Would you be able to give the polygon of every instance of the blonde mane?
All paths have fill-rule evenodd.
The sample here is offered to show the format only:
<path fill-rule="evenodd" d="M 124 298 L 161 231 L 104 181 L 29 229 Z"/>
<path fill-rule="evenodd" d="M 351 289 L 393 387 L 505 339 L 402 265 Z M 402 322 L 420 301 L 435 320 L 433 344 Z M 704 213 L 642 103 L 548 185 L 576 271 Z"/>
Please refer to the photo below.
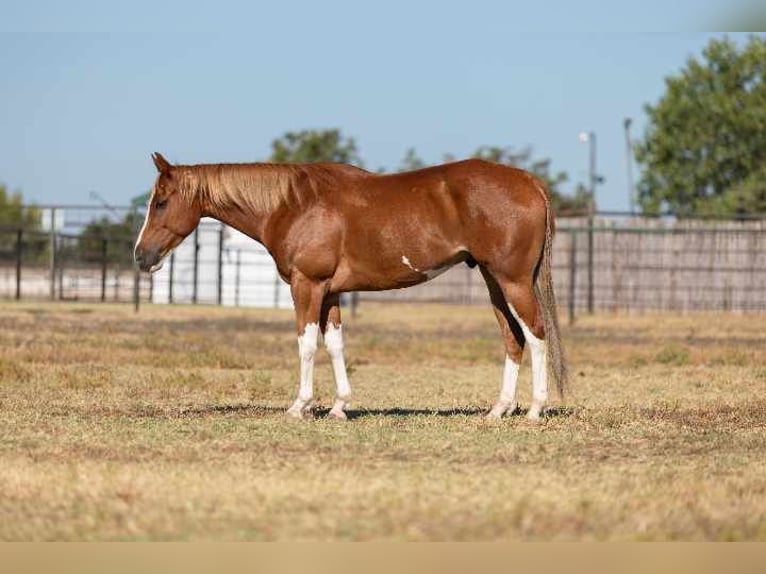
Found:
<path fill-rule="evenodd" d="M 271 213 L 283 205 L 300 205 L 337 182 L 337 173 L 331 164 L 312 164 L 300 165 L 284 164 L 253 163 L 249 164 L 207 164 L 187 166 L 176 166 L 176 172 L 180 175 L 179 192 L 189 202 L 197 198 L 219 210 L 235 206 L 248 209 L 256 213 Z"/>

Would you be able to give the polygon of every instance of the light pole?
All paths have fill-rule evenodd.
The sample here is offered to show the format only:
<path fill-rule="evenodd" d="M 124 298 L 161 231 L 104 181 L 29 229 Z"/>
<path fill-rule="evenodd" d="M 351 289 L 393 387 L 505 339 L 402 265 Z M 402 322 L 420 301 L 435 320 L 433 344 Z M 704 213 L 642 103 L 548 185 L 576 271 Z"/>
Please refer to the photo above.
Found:
<path fill-rule="evenodd" d="M 594 310 L 594 233 L 595 189 L 598 182 L 598 177 L 596 173 L 596 133 L 592 132 L 582 132 L 578 135 L 581 143 L 589 143 L 589 195 L 588 218 L 588 247 L 587 270 L 588 275 L 587 286 L 587 310 L 590 315 Z"/>
<path fill-rule="evenodd" d="M 630 212 L 633 216 L 635 213 L 635 190 L 633 176 L 633 156 L 632 141 L 630 135 L 630 129 L 632 122 L 632 118 L 624 118 L 624 125 L 626 148 L 626 154 L 627 176 Z"/>
<path fill-rule="evenodd" d="M 596 185 L 600 182 L 596 170 L 597 140 L 595 132 L 581 132 L 579 135 L 579 141 L 582 143 L 589 143 L 589 186 L 588 190 L 589 194 L 589 216 L 592 217 L 595 211 L 595 195 Z"/>

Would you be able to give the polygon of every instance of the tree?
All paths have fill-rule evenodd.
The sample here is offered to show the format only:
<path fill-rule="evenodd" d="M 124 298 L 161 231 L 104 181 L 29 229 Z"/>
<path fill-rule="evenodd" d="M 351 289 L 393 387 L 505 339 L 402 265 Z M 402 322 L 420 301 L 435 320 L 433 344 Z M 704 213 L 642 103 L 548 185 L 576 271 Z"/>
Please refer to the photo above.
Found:
<path fill-rule="evenodd" d="M 105 239 L 107 242 L 107 249 L 106 258 L 107 262 L 127 267 L 132 266 L 133 262 L 132 248 L 136 232 L 141 223 L 142 217 L 134 211 L 130 211 L 120 222 L 115 222 L 105 217 L 92 221 L 81 232 L 77 246 L 77 255 L 80 260 L 86 262 L 101 262 L 104 257 L 103 250 Z"/>
<path fill-rule="evenodd" d="M 21 192 L 9 193 L 5 185 L 0 184 L 0 226 L 7 228 L 30 230 L 33 231 L 39 229 L 41 218 L 40 210 L 34 206 L 24 206 Z"/>
<path fill-rule="evenodd" d="M 272 153 L 269 161 L 281 163 L 300 163 L 335 162 L 352 164 L 361 167 L 363 163 L 358 153 L 355 141 L 352 137 L 344 138 L 339 129 L 329 129 L 325 130 L 304 130 L 297 132 L 288 132 L 272 142 Z"/>
<path fill-rule="evenodd" d="M 665 78 L 666 91 L 657 104 L 644 106 L 650 123 L 642 140 L 636 144 L 636 158 L 643 168 L 643 175 L 638 186 L 639 203 L 646 214 L 667 211 L 680 216 L 712 214 L 733 216 L 766 211 L 766 62 L 766 38 L 753 36 L 741 50 L 728 38 L 712 40 L 703 50 L 702 59 L 689 58 L 684 69 L 677 75 Z"/>
<path fill-rule="evenodd" d="M 19 228 L 27 235 L 22 237 L 22 242 L 25 247 L 23 256 L 26 261 L 36 261 L 46 249 L 46 245 L 39 243 L 40 237 L 27 232 L 39 231 L 41 224 L 41 213 L 38 207 L 32 206 L 24 206 L 21 192 L 9 193 L 5 185 L 0 184 L 0 257 L 13 257 L 15 252 Z M 30 242 L 36 242 L 34 248 L 30 249 Z"/>
<path fill-rule="evenodd" d="M 398 171 L 410 171 L 420 169 L 426 167 L 425 162 L 418 156 L 414 147 L 409 147 L 406 152 L 405 155 L 401 161 L 399 166 Z"/>

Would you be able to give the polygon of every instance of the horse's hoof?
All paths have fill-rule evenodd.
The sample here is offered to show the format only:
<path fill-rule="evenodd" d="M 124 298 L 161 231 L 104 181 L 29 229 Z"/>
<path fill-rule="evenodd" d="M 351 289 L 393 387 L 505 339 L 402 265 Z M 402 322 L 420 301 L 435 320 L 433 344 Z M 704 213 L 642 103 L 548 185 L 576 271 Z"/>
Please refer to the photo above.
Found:
<path fill-rule="evenodd" d="M 334 409 L 329 411 L 326 417 L 327 419 L 346 421 L 348 417 L 347 417 L 346 413 L 341 410 L 336 410 Z"/>
<path fill-rule="evenodd" d="M 312 410 L 300 410 L 291 408 L 286 411 L 285 416 L 287 420 L 294 421 L 298 421 L 313 420 L 314 416 Z"/>
<path fill-rule="evenodd" d="M 531 421 L 539 421 L 541 418 L 541 411 L 533 409 L 530 409 L 527 414 L 526 418 Z"/>
<path fill-rule="evenodd" d="M 512 415 L 516 410 L 517 406 L 514 402 L 514 404 L 505 405 L 499 404 L 495 405 L 487 415 L 485 415 L 485 419 L 490 420 L 499 420 L 503 417 Z"/>

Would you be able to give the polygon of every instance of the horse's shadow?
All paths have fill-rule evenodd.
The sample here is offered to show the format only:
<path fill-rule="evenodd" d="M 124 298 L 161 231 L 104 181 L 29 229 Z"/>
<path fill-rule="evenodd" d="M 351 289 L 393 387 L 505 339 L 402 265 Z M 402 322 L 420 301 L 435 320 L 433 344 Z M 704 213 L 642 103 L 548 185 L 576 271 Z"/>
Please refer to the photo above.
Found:
<path fill-rule="evenodd" d="M 371 409 L 351 409 L 345 412 L 349 420 L 368 417 L 410 417 L 425 416 L 449 417 L 484 416 L 489 410 L 476 407 L 466 408 L 438 409 L 395 408 Z M 541 418 L 560 418 L 573 416 L 576 411 L 573 407 L 552 407 L 546 409 Z M 510 416 L 515 417 L 525 417 L 529 409 L 517 408 Z M 330 409 L 322 408 L 314 410 L 317 417 L 323 417 L 327 415 Z"/>
<path fill-rule="evenodd" d="M 441 409 L 430 409 L 394 407 L 390 408 L 350 409 L 345 412 L 349 420 L 362 419 L 372 417 L 394 418 L 421 417 L 433 416 L 438 417 L 479 417 L 485 415 L 489 410 L 476 407 Z M 248 404 L 232 404 L 230 405 L 210 405 L 183 409 L 176 413 L 177 417 L 189 418 L 222 415 L 235 415 L 256 418 L 284 414 L 285 408 L 266 405 Z M 567 418 L 573 416 L 577 408 L 559 406 L 546 408 L 542 415 L 542 419 L 553 418 Z M 313 412 L 317 419 L 326 418 L 330 411 L 328 407 L 316 407 Z M 527 409 L 517 408 L 510 416 L 514 418 L 527 416 Z"/>
<path fill-rule="evenodd" d="M 286 412 L 284 408 L 271 406 L 251 404 L 232 404 L 228 405 L 211 405 L 182 409 L 177 414 L 178 417 L 186 418 L 187 417 L 191 418 L 220 415 L 232 415 L 247 416 L 252 418 L 256 418 L 273 415 Z"/>

